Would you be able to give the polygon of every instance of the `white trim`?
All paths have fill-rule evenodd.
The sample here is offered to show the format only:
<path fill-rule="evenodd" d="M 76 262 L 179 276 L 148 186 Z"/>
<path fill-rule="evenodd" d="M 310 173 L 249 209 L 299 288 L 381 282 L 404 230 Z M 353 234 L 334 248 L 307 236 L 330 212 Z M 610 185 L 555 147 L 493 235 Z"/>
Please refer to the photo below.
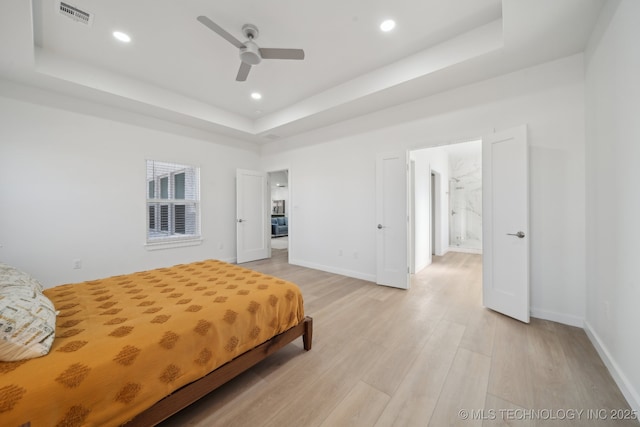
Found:
<path fill-rule="evenodd" d="M 533 307 L 530 310 L 531 317 L 538 318 L 538 319 L 547 320 L 567 325 L 582 328 L 584 324 L 584 318 L 582 317 L 541 309 Z"/>
<path fill-rule="evenodd" d="M 201 239 L 200 173 L 199 166 L 186 165 L 170 162 L 146 159 L 146 173 L 147 177 L 145 186 L 146 202 L 146 209 L 145 219 L 147 232 L 146 245 L 150 250 L 184 246 L 192 246 L 199 243 L 178 244 L 174 242 Z M 184 206 L 184 233 L 176 233 L 176 226 L 181 223 L 177 221 L 177 206 Z M 183 175 L 184 193 L 182 198 L 177 199 L 176 176 Z M 166 227 L 163 231 L 162 212 L 164 207 L 167 207 Z M 150 218 L 151 207 L 154 207 L 154 227 L 150 228 L 151 216 Z M 162 192 L 162 183 L 166 178 L 166 194 L 164 198 Z M 149 184 L 153 182 L 153 194 L 149 194 Z"/>
<path fill-rule="evenodd" d="M 640 412 L 640 393 L 636 390 L 631 382 L 624 373 L 604 344 L 604 343 L 590 325 L 588 321 L 584 320 L 584 329 L 588 337 L 592 343 L 624 396 L 631 407 L 636 413 Z"/>
<path fill-rule="evenodd" d="M 145 243 L 145 247 L 148 251 L 168 249 L 201 245 L 204 239 L 200 238 L 182 239 L 173 241 L 169 240 L 165 240 L 157 242 Z"/>
<path fill-rule="evenodd" d="M 303 261 L 291 259 L 289 261 L 290 264 L 323 271 L 363 280 L 375 283 L 376 282 L 376 278 L 375 274 L 367 274 L 351 270 L 342 269 L 324 265 Z"/>
<path fill-rule="evenodd" d="M 482 249 L 478 249 L 462 247 L 454 246 L 449 246 L 446 253 L 449 252 L 472 253 L 470 254 L 482 254 Z"/>

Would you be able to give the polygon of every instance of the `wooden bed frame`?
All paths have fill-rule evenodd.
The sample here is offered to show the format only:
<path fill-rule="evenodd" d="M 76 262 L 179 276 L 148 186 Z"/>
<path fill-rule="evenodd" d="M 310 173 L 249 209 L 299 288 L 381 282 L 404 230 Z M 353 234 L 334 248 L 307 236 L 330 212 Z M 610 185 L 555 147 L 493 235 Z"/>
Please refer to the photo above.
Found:
<path fill-rule="evenodd" d="M 255 365 L 302 335 L 304 350 L 311 350 L 313 323 L 312 318 L 307 316 L 301 323 L 274 337 L 255 348 L 246 352 L 216 369 L 202 378 L 184 386 L 147 409 L 125 424 L 126 427 L 146 427 L 155 425 L 175 414 Z"/>

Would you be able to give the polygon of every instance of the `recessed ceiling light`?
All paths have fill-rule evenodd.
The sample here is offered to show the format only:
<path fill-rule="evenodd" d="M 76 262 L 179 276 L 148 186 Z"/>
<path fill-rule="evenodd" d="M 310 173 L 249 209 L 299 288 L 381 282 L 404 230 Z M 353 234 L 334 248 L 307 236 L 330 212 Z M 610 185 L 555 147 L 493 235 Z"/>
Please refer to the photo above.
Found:
<path fill-rule="evenodd" d="M 394 20 L 390 19 L 383 21 L 380 25 L 380 30 L 384 32 L 388 32 L 394 29 L 396 24 Z"/>
<path fill-rule="evenodd" d="M 262 95 L 261 94 L 257 92 L 253 92 L 252 94 L 251 92 L 251 96 L 254 100 L 258 100 L 262 98 Z"/>
<path fill-rule="evenodd" d="M 127 34 L 119 31 L 114 31 L 113 34 L 114 37 L 120 41 L 127 43 L 131 41 L 131 37 Z"/>

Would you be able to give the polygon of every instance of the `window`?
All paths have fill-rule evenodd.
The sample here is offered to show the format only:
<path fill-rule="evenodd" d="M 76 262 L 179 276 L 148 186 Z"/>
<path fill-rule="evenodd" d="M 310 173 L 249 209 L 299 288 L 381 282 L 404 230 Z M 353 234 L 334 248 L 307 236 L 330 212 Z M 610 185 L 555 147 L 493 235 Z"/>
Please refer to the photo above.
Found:
<path fill-rule="evenodd" d="M 187 241 L 200 238 L 199 173 L 199 168 L 191 166 L 157 161 L 147 160 L 146 184 L 147 188 L 147 244 Z"/>

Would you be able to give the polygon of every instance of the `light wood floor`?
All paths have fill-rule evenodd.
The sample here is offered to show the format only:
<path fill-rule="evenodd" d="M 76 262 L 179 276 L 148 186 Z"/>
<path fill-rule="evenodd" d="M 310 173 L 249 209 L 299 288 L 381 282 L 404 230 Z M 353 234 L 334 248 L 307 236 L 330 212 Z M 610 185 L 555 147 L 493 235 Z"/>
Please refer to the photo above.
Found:
<path fill-rule="evenodd" d="M 602 426 L 639 425 L 634 421 L 611 421 L 611 410 L 630 410 L 626 402 L 583 330 L 537 319 L 526 325 L 481 307 L 481 256 L 454 252 L 437 258 L 433 264 L 413 278 L 411 290 L 405 291 L 379 286 L 368 282 L 286 264 L 286 251 L 274 251 L 273 259 L 243 264 L 249 268 L 294 281 L 303 291 L 306 313 L 314 318 L 313 350 L 303 352 L 301 340 L 291 344 L 239 377 L 163 423 L 162 427 L 185 426 L 448 426 Z M 464 420 L 460 410 L 468 410 L 470 420 Z"/>

